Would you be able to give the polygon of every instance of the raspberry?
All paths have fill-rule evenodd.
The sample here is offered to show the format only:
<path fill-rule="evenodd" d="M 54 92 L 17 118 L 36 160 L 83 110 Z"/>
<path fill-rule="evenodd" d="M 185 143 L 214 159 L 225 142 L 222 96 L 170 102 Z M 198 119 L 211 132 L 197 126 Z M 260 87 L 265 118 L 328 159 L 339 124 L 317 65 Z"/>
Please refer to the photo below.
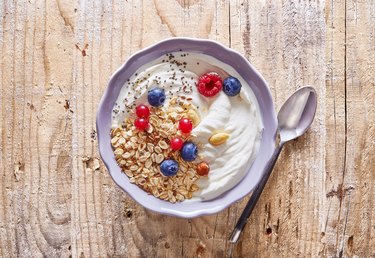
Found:
<path fill-rule="evenodd" d="M 198 89 L 199 93 L 207 97 L 211 97 L 216 95 L 222 88 L 222 79 L 218 74 L 214 72 L 209 72 L 211 73 L 207 73 L 200 76 L 198 82 Z"/>

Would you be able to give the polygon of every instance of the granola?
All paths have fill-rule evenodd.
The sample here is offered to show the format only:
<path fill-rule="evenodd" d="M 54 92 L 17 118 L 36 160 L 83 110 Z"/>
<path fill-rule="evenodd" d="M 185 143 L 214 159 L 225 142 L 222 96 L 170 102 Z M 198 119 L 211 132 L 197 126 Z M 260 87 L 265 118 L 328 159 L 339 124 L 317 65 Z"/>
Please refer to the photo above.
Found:
<path fill-rule="evenodd" d="M 183 159 L 178 152 L 169 148 L 170 137 L 178 135 L 185 140 L 191 140 L 191 135 L 187 137 L 180 132 L 177 125 L 178 119 L 187 115 L 186 108 L 191 106 L 190 102 L 181 105 L 176 104 L 169 106 L 166 110 L 163 108 L 154 109 L 149 118 L 150 127 L 145 131 L 139 131 L 135 128 L 134 123 L 135 118 L 130 117 L 126 118 L 122 126 L 112 130 L 111 135 L 112 138 L 111 143 L 114 150 L 115 158 L 121 169 L 129 178 L 130 182 L 134 183 L 147 192 L 158 198 L 174 203 L 192 198 L 194 192 L 200 189 L 196 183 L 200 177 L 197 173 L 197 164 L 193 162 L 188 162 Z M 177 161 L 179 165 L 179 170 L 175 176 L 167 177 L 163 176 L 160 171 L 160 163 L 166 159 L 173 159 Z"/>

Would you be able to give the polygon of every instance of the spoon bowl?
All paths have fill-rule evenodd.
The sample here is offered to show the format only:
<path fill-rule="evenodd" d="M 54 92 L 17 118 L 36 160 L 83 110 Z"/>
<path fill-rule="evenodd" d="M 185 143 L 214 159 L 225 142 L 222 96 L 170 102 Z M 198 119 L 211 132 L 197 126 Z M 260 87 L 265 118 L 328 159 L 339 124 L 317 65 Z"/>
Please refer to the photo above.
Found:
<path fill-rule="evenodd" d="M 304 134 L 311 124 L 314 118 L 317 106 L 317 101 L 316 92 L 314 88 L 310 87 L 303 87 L 295 92 L 284 104 L 281 108 L 278 114 L 278 125 L 280 137 L 282 143 L 292 140 Z"/>

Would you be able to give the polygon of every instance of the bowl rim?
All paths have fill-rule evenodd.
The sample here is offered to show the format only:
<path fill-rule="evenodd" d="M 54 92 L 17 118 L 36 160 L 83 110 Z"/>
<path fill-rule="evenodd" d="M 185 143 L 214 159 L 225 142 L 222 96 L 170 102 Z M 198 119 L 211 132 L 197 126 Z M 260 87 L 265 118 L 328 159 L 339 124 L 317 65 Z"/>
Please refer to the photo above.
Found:
<path fill-rule="evenodd" d="M 113 181 L 135 201 L 142 206 L 152 211 L 163 214 L 168 215 L 186 218 L 190 218 L 218 213 L 248 195 L 256 186 L 260 180 L 262 172 L 258 172 L 256 183 L 252 186 L 238 194 L 232 196 L 226 203 L 220 203 L 221 195 L 213 200 L 198 202 L 207 207 L 203 207 L 197 210 L 182 210 L 155 205 L 150 205 L 146 198 L 138 198 L 134 192 L 125 188 L 123 184 L 117 180 L 113 170 L 113 163 L 119 168 L 116 162 L 112 150 L 112 160 L 106 153 L 107 149 L 104 140 L 104 134 L 110 132 L 105 132 L 104 127 L 101 123 L 101 117 L 106 115 L 105 110 L 106 102 L 110 96 L 110 91 L 121 73 L 125 72 L 126 68 L 141 56 L 152 51 L 157 51 L 159 47 L 174 41 L 177 42 L 181 41 L 186 43 L 199 44 L 211 44 L 223 50 L 237 58 L 250 69 L 249 72 L 253 72 L 264 86 L 262 90 L 268 106 L 267 128 L 263 128 L 261 142 L 261 149 L 265 133 L 265 129 L 267 129 L 267 133 L 270 138 L 265 153 L 260 157 L 260 149 L 259 149 L 255 159 L 248 169 L 246 176 L 250 172 L 251 168 L 257 159 L 261 158 L 263 167 L 265 167 L 273 152 L 275 144 L 275 138 L 277 130 L 277 120 L 274 107 L 274 103 L 270 89 L 267 83 L 263 77 L 243 55 L 237 51 L 226 46 L 219 42 L 209 39 L 204 39 L 185 37 L 175 37 L 162 40 L 145 48 L 139 50 L 130 56 L 111 76 L 106 87 L 99 103 L 96 118 L 96 124 L 99 153 Z M 236 189 L 239 184 L 245 179 L 245 176 L 238 184 L 226 192 L 231 192 Z M 263 126 L 265 126 L 263 110 L 260 110 Z M 175 207 L 181 207 L 185 202 L 177 204 L 171 204 Z M 204 205 L 214 201 L 216 202 L 214 206 Z M 160 200 L 168 207 L 170 203 L 166 201 Z M 157 198 L 149 194 L 147 198 Z M 259 102 L 258 96 L 253 92 L 258 102 Z M 143 191 L 138 186 L 133 185 Z M 210 55 L 216 58 L 216 56 Z M 139 69 L 139 65 L 136 69 Z"/>

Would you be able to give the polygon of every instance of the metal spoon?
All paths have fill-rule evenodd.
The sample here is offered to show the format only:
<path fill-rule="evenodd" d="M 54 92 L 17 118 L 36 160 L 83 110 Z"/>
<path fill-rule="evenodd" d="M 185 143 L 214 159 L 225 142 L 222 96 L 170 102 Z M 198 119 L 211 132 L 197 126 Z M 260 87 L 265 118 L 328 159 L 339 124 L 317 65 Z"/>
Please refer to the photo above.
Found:
<path fill-rule="evenodd" d="M 253 192 L 251 197 L 239 219 L 229 239 L 232 244 L 237 242 L 242 231 L 259 198 L 270 175 L 284 144 L 289 141 L 295 139 L 304 134 L 311 124 L 314 118 L 317 105 L 317 97 L 314 88 L 310 87 L 303 87 L 296 91 L 284 104 L 281 108 L 278 114 L 278 133 L 281 141 L 278 143 L 272 156 L 265 168 L 262 178 Z"/>

